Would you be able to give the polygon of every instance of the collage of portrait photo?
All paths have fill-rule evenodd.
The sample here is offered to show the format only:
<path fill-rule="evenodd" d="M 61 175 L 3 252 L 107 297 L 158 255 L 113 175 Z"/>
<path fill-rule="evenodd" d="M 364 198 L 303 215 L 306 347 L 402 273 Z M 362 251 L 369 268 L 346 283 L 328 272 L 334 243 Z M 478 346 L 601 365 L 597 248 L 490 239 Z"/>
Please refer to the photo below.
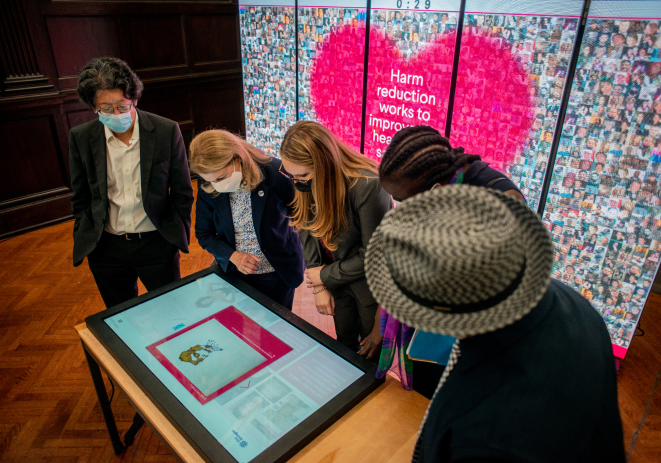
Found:
<path fill-rule="evenodd" d="M 578 22 L 578 18 L 508 15 L 489 15 L 467 14 L 464 23 L 468 29 L 464 33 L 484 35 L 511 45 L 510 56 L 519 62 L 524 74 L 529 74 L 528 93 L 533 103 L 534 114 L 529 113 L 531 107 L 524 105 L 491 103 L 486 107 L 484 95 L 500 91 L 489 86 L 489 74 L 494 72 L 494 64 L 488 60 L 470 60 L 471 70 L 467 78 L 467 87 L 472 92 L 471 96 L 457 94 L 453 116 L 452 139 L 460 145 L 476 145 L 485 147 L 483 157 L 493 168 L 507 174 L 523 193 L 531 209 L 537 210 L 551 147 L 552 138 L 559 110 Z M 531 129 L 519 137 L 522 116 L 533 117 Z M 462 44 L 461 53 L 472 57 L 478 55 L 480 51 Z M 503 81 L 512 80 L 507 67 L 503 66 L 497 79 Z M 526 141 L 522 146 L 515 143 L 522 138 Z M 457 99 L 461 99 L 463 104 L 457 105 Z M 506 95 L 500 100 L 507 102 Z"/>
<path fill-rule="evenodd" d="M 295 20 L 293 7 L 250 6 L 240 5 L 241 42 L 246 129 L 246 140 L 274 157 L 278 155 L 281 141 L 288 128 L 295 123 L 295 95 L 296 91 L 295 70 Z"/>
<path fill-rule="evenodd" d="M 336 117 L 333 119 L 344 122 L 340 124 L 341 132 L 336 134 L 341 140 L 357 149 L 360 147 L 360 130 L 355 130 L 353 118 L 348 114 L 360 114 L 362 107 L 361 91 L 341 93 L 345 98 L 341 101 L 336 101 L 325 96 L 311 95 L 310 76 L 315 60 L 325 43 L 326 59 L 335 64 L 321 78 L 324 85 L 336 88 L 348 88 L 357 87 L 362 90 L 365 40 L 364 32 L 365 26 L 365 9 L 324 7 L 324 8 L 298 6 L 298 55 L 299 99 L 298 112 L 299 120 L 318 120 L 313 108 L 315 103 L 334 108 Z M 316 102 L 311 99 L 318 96 L 323 101 Z"/>
<path fill-rule="evenodd" d="M 424 44 L 436 42 L 440 34 L 456 31 L 458 12 L 393 10 L 375 9 L 372 13 L 371 25 L 381 30 L 385 30 L 389 38 L 395 42 L 403 57 L 412 57 Z"/>
<path fill-rule="evenodd" d="M 628 348 L 655 277 L 661 253 L 661 195 L 658 178 L 661 173 L 661 38 L 658 21 L 636 20 L 589 19 L 586 27 L 543 218 L 551 232 L 556 249 L 554 275 L 579 291 L 601 313 L 607 324 L 614 344 Z"/>

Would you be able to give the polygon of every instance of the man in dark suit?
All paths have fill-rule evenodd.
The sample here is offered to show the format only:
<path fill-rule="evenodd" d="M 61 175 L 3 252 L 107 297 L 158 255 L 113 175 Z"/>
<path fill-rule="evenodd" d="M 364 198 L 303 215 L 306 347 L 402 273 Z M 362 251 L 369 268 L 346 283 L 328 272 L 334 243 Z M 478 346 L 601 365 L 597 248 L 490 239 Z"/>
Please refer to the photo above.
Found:
<path fill-rule="evenodd" d="M 143 89 L 141 81 L 125 62 L 115 58 L 99 58 L 91 61 L 80 71 L 77 90 L 79 99 L 99 115 L 99 119 L 71 128 L 69 137 L 71 174 L 73 194 L 71 202 L 74 219 L 74 239 L 73 262 L 78 267 L 86 257 L 106 307 L 113 306 L 137 296 L 137 277 L 149 291 L 180 278 L 179 251 L 187 252 L 190 239 L 191 215 L 194 199 L 184 143 L 177 123 L 153 114 L 135 109 Z"/>

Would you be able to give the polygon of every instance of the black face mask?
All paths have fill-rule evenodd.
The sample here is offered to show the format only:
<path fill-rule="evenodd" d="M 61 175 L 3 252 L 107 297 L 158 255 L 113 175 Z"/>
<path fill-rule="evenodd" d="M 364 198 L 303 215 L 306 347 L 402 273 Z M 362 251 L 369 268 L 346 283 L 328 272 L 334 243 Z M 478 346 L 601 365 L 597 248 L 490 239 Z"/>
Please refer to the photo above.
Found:
<path fill-rule="evenodd" d="M 312 179 L 302 182 L 303 181 L 298 181 L 294 182 L 294 186 L 298 191 L 303 192 L 310 192 L 312 191 L 311 180 Z"/>

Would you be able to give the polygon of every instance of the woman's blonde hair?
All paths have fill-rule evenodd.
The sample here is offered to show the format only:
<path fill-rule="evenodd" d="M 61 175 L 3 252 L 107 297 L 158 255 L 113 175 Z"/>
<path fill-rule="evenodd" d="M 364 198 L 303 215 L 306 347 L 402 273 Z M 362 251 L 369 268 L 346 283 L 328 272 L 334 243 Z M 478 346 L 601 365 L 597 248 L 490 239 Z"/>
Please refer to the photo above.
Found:
<path fill-rule="evenodd" d="M 288 130 L 281 145 L 280 153 L 282 158 L 297 165 L 313 168 L 312 187 L 311 195 L 297 190 L 292 205 L 293 209 L 292 224 L 297 230 L 308 230 L 311 235 L 322 240 L 324 245 L 332 251 L 338 249 L 335 240 L 340 232 L 347 229 L 348 221 L 345 206 L 348 190 L 356 184 L 359 178 L 366 178 L 364 170 L 377 174 L 377 163 L 339 141 L 333 133 L 321 124 L 308 121 L 299 121 Z"/>
<path fill-rule="evenodd" d="M 192 140 L 189 150 L 189 163 L 191 171 L 200 174 L 212 173 L 229 165 L 235 158 L 239 158 L 242 164 L 243 178 L 248 192 L 263 180 L 263 175 L 259 166 L 267 164 L 273 159 L 261 150 L 250 144 L 241 137 L 224 130 L 213 129 L 202 132 Z M 201 188 L 207 193 L 218 194 L 210 182 L 203 181 Z"/>

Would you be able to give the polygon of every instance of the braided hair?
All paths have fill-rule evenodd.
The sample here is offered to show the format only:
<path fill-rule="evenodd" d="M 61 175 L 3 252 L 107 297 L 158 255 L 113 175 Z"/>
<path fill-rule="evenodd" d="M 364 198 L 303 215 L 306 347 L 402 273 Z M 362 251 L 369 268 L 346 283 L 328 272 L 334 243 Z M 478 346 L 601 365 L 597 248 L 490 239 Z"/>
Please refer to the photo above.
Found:
<path fill-rule="evenodd" d="M 420 125 L 405 128 L 396 133 L 384 154 L 380 166 L 379 175 L 382 182 L 386 180 L 398 181 L 409 180 L 412 184 L 412 192 L 416 194 L 429 189 L 437 183 L 446 184 L 450 181 L 457 170 L 467 164 L 482 159 L 479 155 L 466 154 L 462 147 L 452 148 L 448 139 L 444 137 L 434 128 Z"/>

